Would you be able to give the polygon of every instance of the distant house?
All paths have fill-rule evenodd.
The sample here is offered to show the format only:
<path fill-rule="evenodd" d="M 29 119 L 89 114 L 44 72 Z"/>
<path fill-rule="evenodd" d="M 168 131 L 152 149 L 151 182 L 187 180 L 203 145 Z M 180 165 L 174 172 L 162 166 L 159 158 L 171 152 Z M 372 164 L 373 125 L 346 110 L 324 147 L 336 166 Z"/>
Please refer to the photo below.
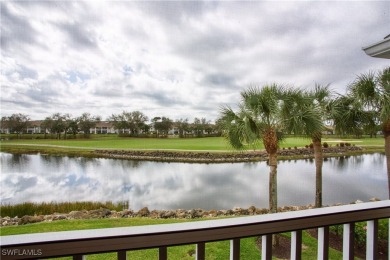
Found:
<path fill-rule="evenodd" d="M 29 122 L 29 126 L 27 128 L 27 133 L 32 134 L 36 134 L 45 132 L 43 131 L 45 130 L 41 128 L 41 125 L 43 121 L 41 120 L 37 120 L 35 121 L 31 121 Z"/>
<path fill-rule="evenodd" d="M 8 125 L 7 122 L 2 121 L 1 124 L 0 129 L 0 133 L 3 134 L 10 134 L 10 130 Z"/>
<path fill-rule="evenodd" d="M 101 121 L 103 122 L 98 122 L 95 127 L 90 129 L 90 133 L 97 134 L 110 134 L 117 133 L 117 132 L 114 127 L 112 123 L 107 121 Z"/>

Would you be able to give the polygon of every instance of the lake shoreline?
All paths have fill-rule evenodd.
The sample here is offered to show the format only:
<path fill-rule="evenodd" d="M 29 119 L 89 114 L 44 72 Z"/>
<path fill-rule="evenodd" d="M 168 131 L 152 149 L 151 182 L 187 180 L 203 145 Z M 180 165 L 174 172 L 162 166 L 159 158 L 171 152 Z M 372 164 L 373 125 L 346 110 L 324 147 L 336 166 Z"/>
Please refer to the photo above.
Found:
<path fill-rule="evenodd" d="M 72 211 L 68 213 L 56 213 L 45 215 L 27 215 L 20 217 L 16 216 L 12 217 L 6 216 L 0 218 L 0 226 L 15 226 L 43 222 L 49 222 L 61 220 L 73 220 L 77 219 L 81 220 L 110 218 L 108 219 L 129 218 L 140 218 L 163 219 L 198 219 L 202 218 L 207 219 L 211 219 L 227 217 L 235 217 L 267 214 L 271 213 L 268 208 L 257 208 L 254 205 L 247 208 L 236 207 L 232 209 L 224 210 L 218 210 L 212 209 L 210 210 L 198 209 L 155 210 L 150 210 L 146 207 L 136 210 L 128 209 L 120 211 L 112 210 L 106 208 L 102 208 L 93 210 L 86 210 Z M 301 206 L 286 206 L 278 207 L 278 212 L 283 212 L 305 210 L 315 208 L 313 204 Z M 332 205 L 325 205 L 322 207 L 331 207 L 345 205 L 347 205 L 346 204 L 339 203 Z M 377 198 L 372 198 L 368 202 L 381 201 Z M 358 200 L 349 204 L 363 203 L 363 201 Z"/>
<path fill-rule="evenodd" d="M 268 161 L 268 154 L 264 151 L 248 151 L 224 153 L 222 152 L 215 153 L 215 152 L 179 151 L 142 151 L 120 150 L 96 150 L 93 152 L 100 157 L 107 158 L 124 159 L 148 161 L 179 162 L 209 163 L 244 162 Z M 292 149 L 280 149 L 277 154 L 279 158 L 294 159 L 294 158 L 307 159 L 314 158 L 314 148 L 294 148 Z M 324 157 L 331 156 L 343 156 L 349 153 L 362 153 L 363 149 L 357 146 L 352 146 L 338 147 L 333 147 L 323 148 Z"/>
<path fill-rule="evenodd" d="M 120 159 L 146 161 L 167 162 L 209 163 L 233 163 L 267 161 L 268 157 L 267 153 L 263 150 L 247 151 L 232 151 L 228 152 L 214 151 L 208 151 L 184 150 L 180 151 L 174 150 L 126 150 L 104 149 L 87 150 L 71 149 L 59 149 L 40 147 L 26 147 L 27 146 L 2 146 L 0 151 L 15 154 L 41 154 L 57 156 L 96 158 Z M 365 154 L 374 153 L 380 153 L 384 152 L 384 148 L 380 147 L 366 149 L 358 146 L 353 145 L 343 147 L 335 146 L 323 148 L 323 158 Z M 278 150 L 278 160 L 314 159 L 314 149 L 310 147 L 306 148 L 284 148 Z"/>

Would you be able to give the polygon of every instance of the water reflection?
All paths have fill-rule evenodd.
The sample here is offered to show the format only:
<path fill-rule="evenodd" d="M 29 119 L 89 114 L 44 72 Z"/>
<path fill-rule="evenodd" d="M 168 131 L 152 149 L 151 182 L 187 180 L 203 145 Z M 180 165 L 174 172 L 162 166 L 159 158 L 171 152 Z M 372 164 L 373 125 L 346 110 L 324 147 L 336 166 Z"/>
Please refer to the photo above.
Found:
<path fill-rule="evenodd" d="M 128 201 L 131 208 L 138 209 L 146 206 L 152 209 L 170 209 L 183 208 L 226 209 L 236 207 L 248 207 L 252 205 L 259 207 L 268 207 L 268 167 L 266 162 L 252 163 L 198 164 L 149 162 L 125 160 L 58 157 L 43 155 L 16 155 L 0 153 L 1 165 L 1 189 L 0 194 L 2 203 L 19 203 L 27 201 L 41 202 L 60 201 L 112 201 L 117 202 Z M 386 199 L 387 183 L 384 155 L 379 154 L 332 158 L 323 161 L 323 204 L 346 203 L 359 199 L 365 201 L 373 197 Z M 278 191 L 279 205 L 306 205 L 314 202 L 315 194 L 315 169 L 313 160 L 298 160 L 280 161 L 278 165 Z"/>

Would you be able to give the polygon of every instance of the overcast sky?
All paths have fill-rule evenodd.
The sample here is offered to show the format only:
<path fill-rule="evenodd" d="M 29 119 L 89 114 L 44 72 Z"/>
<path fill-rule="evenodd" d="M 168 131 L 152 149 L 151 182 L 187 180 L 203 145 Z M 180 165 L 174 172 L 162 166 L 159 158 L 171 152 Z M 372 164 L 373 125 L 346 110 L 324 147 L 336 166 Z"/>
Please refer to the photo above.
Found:
<path fill-rule="evenodd" d="M 235 105 L 240 101 L 239 92 L 251 85 L 261 86 L 273 82 L 311 88 L 315 83 L 328 84 L 339 93 L 345 93 L 346 87 L 359 73 L 381 69 L 390 64 L 389 60 L 371 58 L 362 51 L 362 47 L 380 41 L 390 33 L 390 1 L 376 2 L 309 2 L 305 1 L 289 2 L 258 2 L 162 1 L 140 2 L 118 1 L 1 1 L 1 116 L 8 116 L 14 113 L 28 114 L 32 119 L 42 119 L 56 112 L 69 113 L 75 118 L 85 112 L 106 117 L 125 111 L 142 111 L 150 118 L 157 116 L 166 116 L 172 119 L 187 118 L 192 122 L 195 116 L 213 121 L 217 119 L 220 105 Z"/>

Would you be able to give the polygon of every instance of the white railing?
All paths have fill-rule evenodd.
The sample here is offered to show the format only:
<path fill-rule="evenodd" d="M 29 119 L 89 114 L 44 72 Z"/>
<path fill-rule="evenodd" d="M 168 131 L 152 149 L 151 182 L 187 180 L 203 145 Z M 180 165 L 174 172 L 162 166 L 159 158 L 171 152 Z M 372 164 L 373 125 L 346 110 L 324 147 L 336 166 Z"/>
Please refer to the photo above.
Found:
<path fill-rule="evenodd" d="M 167 247 L 188 244 L 196 244 L 196 259 L 205 259 L 205 243 L 215 241 L 230 240 L 230 259 L 240 259 L 240 239 L 253 236 L 262 236 L 262 259 L 272 259 L 272 235 L 284 232 L 292 232 L 291 239 L 291 259 L 301 259 L 302 230 L 318 228 L 318 259 L 328 259 L 329 243 L 329 226 L 334 225 L 344 224 L 343 241 L 343 259 L 353 259 L 354 227 L 355 222 L 367 221 L 367 240 L 366 259 L 377 259 L 378 253 L 378 219 L 390 218 L 390 200 L 383 201 L 290 212 L 234 218 L 182 223 L 147 226 L 127 227 L 89 230 L 56 232 L 6 236 L 1 236 L 1 259 L 20 259 L 71 256 L 75 259 L 83 259 L 85 255 L 109 252 L 117 252 L 118 259 L 126 259 L 126 251 L 151 248 L 159 248 L 159 259 L 167 259 Z"/>

